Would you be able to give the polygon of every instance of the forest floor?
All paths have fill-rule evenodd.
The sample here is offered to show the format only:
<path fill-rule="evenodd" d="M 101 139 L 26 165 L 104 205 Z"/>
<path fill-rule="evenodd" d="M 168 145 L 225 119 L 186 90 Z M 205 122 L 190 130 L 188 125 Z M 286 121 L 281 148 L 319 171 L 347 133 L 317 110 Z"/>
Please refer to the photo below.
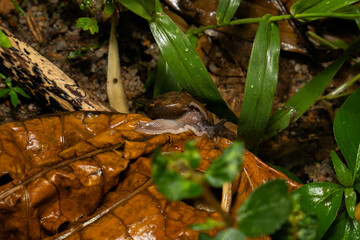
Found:
<path fill-rule="evenodd" d="M 110 19 L 100 12 L 95 12 L 99 25 L 100 31 L 95 36 L 76 27 L 76 19 L 84 15 L 77 4 L 71 1 L 28 1 L 24 9 L 28 13 L 25 17 L 10 7 L 11 1 L 0 0 L 0 22 L 18 38 L 27 43 L 55 64 L 73 79 L 84 89 L 96 95 L 100 101 L 108 102 L 106 91 L 107 57 Z M 278 165 L 291 171 L 304 182 L 319 181 L 335 182 L 330 157 L 330 151 L 338 148 L 333 136 L 332 125 L 333 115 L 345 99 L 341 98 L 327 102 L 319 100 L 296 122 L 276 136 L 263 142 L 258 154 L 263 161 L 270 164 Z M 143 113 L 146 101 L 152 97 L 151 88 L 145 89 L 144 85 L 151 71 L 156 67 L 158 48 L 153 38 L 146 22 L 130 12 L 123 12 L 117 28 L 122 75 L 124 81 L 126 94 L 129 101 L 130 112 Z M 239 114 L 246 75 L 246 68 L 251 49 L 251 42 L 222 34 L 221 36 L 204 35 L 200 40 L 198 48 L 214 81 L 224 98 L 238 115 Z M 309 54 L 305 54 L 282 51 L 280 61 L 279 83 L 273 108 L 274 112 L 300 88 L 330 62 L 319 62 Z M 8 98 L 0 98 L 0 119 L 1 123 L 21 120 L 56 111 L 45 107 L 34 99 L 20 98 L 17 108 L 12 106 Z M 349 78 L 349 67 L 345 67 L 331 83 L 325 92 L 329 92 Z M 75 58 L 69 58 L 75 51 L 79 53 Z"/>

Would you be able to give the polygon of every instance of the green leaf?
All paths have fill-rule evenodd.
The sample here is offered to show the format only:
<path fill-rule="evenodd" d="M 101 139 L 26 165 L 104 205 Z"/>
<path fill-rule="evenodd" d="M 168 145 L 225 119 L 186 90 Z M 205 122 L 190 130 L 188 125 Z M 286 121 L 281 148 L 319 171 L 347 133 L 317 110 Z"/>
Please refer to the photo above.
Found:
<path fill-rule="evenodd" d="M 99 30 L 96 19 L 95 18 L 81 17 L 83 18 L 78 18 L 76 22 L 76 26 L 77 28 L 81 28 L 85 31 L 89 30 L 91 34 L 94 34 L 98 32 Z"/>
<path fill-rule="evenodd" d="M 298 195 L 293 197 L 300 199 L 301 207 L 305 214 L 310 215 L 315 214 L 318 219 L 318 225 L 316 237 L 315 239 L 319 239 L 323 236 L 334 220 L 335 218 L 341 203 L 344 189 L 342 186 L 336 184 L 324 182 L 315 182 L 306 184 L 290 193 L 292 195 Z"/>
<path fill-rule="evenodd" d="M 360 46 L 360 39 L 358 39 L 352 43 L 349 48 L 345 51 L 344 55 L 339 58 L 334 62 L 322 71 L 309 82 L 290 98 L 283 108 L 279 110 L 273 114 L 268 123 L 265 132 L 266 138 L 270 137 L 283 130 L 288 126 L 290 122 L 294 122 L 315 102 L 324 90 L 346 60 L 352 52 Z"/>
<path fill-rule="evenodd" d="M 220 0 L 217 10 L 216 14 L 217 22 L 218 24 L 229 23 L 233 17 L 237 10 L 241 2 L 241 0 Z"/>
<path fill-rule="evenodd" d="M 305 0 L 297 0 L 295 4 L 294 3 L 290 9 L 290 14 L 295 15 L 303 13 L 329 13 L 346 6 L 359 1 L 360 0 L 340 0 L 342 1 L 336 0 L 311 0 L 313 1 Z M 311 18 L 307 20 L 314 20 L 318 18 L 316 18 Z"/>
<path fill-rule="evenodd" d="M 157 186 L 159 191 L 167 198 L 173 201 L 177 201 L 182 199 L 198 197 L 202 194 L 202 186 L 195 182 L 186 179 L 182 177 L 179 173 L 174 170 L 170 169 L 170 163 L 169 159 L 165 156 L 161 155 L 159 147 L 155 152 L 152 164 L 152 174 L 154 181 Z"/>
<path fill-rule="evenodd" d="M 348 166 L 354 177 L 358 173 L 360 165 L 359 163 L 360 159 L 358 152 L 360 140 L 360 110 L 359 106 L 360 98 L 360 89 L 359 89 L 350 95 L 340 108 L 337 113 L 334 120 L 334 125 L 333 127 L 335 139 L 341 151 L 344 156 Z"/>
<path fill-rule="evenodd" d="M 18 87 L 13 87 L 13 90 L 17 93 L 21 95 L 26 98 L 30 99 L 30 97 L 22 88 Z"/>
<path fill-rule="evenodd" d="M 354 189 L 352 188 L 346 188 L 345 191 L 345 203 L 347 211 L 350 217 L 353 218 L 355 217 L 355 213 L 356 199 L 356 194 Z"/>
<path fill-rule="evenodd" d="M 287 193 L 288 189 L 286 183 L 282 180 L 274 180 L 266 183 L 255 189 L 238 210 L 237 214 L 238 222 L 238 226 L 247 236 L 254 237 L 262 236 L 266 234 L 271 234 L 278 230 L 286 220 L 290 213 L 292 208 L 292 204 Z"/>
<path fill-rule="evenodd" d="M 10 48 L 11 47 L 11 43 L 6 34 L 1 30 L 0 31 L 0 47 Z"/>
<path fill-rule="evenodd" d="M 220 231 L 214 238 L 209 236 L 209 235 L 202 233 L 199 234 L 199 236 L 198 240 L 245 240 L 247 239 L 243 232 L 242 232 L 237 229 L 232 228 L 228 228 L 228 229 Z"/>
<path fill-rule="evenodd" d="M 5 79 L 6 79 L 6 76 L 4 74 L 0 73 L 0 78 Z M 0 29 L 0 31 L 1 31 L 1 30 Z"/>
<path fill-rule="evenodd" d="M 238 134 L 240 138 L 245 140 L 246 146 L 251 149 L 257 145 L 263 135 L 270 116 L 275 91 L 278 77 L 278 71 L 280 47 L 280 40 L 278 26 L 274 23 L 269 21 L 270 15 L 266 15 L 261 21 L 255 38 L 248 68 L 243 102 L 242 104 L 240 118 L 238 124 Z"/>
<path fill-rule="evenodd" d="M 208 218 L 205 222 L 196 224 L 192 224 L 189 226 L 188 227 L 196 231 L 201 231 L 210 230 L 216 228 L 223 227 L 227 224 L 226 223 L 222 221 L 218 221 L 211 218 Z"/>
<path fill-rule="evenodd" d="M 194 169 L 199 166 L 201 161 L 201 157 L 199 152 L 196 147 L 195 142 L 195 140 L 190 140 L 192 141 L 187 142 L 185 146 L 185 150 L 183 153 L 183 155 L 187 162 L 188 162 L 192 169 Z"/>
<path fill-rule="evenodd" d="M 2 88 L 4 89 L 0 89 L 0 98 L 6 96 L 10 91 L 10 89 L 8 88 Z"/>
<path fill-rule="evenodd" d="M 205 173 L 205 179 L 211 186 L 216 187 L 221 187 L 225 182 L 229 182 L 235 179 L 236 176 L 239 172 L 241 168 L 243 161 L 244 144 L 241 142 L 235 141 L 231 146 L 227 148 L 219 158 L 212 163 Z"/>
<path fill-rule="evenodd" d="M 334 151 L 331 151 L 331 157 L 334 168 L 335 171 L 338 179 L 341 184 L 346 187 L 349 187 L 353 185 L 352 176 L 351 172 L 350 171 Z"/>
<path fill-rule="evenodd" d="M 156 78 L 154 89 L 154 97 L 155 97 L 160 94 L 172 91 L 181 92 L 182 88 L 176 79 L 173 73 L 169 67 L 161 53 L 159 53 L 158 60 L 158 62 L 156 72 Z"/>
<path fill-rule="evenodd" d="M 11 102 L 14 107 L 16 107 L 18 103 L 18 97 L 16 92 L 12 89 L 10 89 L 9 93 Z"/>
<path fill-rule="evenodd" d="M 205 103 L 208 109 L 223 118 L 225 118 L 233 122 L 237 122 L 237 117 L 229 108 L 222 98 L 218 90 L 212 80 L 204 65 L 193 46 L 185 35 L 168 16 L 162 13 L 157 13 L 156 21 L 150 21 L 150 28 L 163 56 L 180 85 L 195 98 L 200 101 Z"/>
<path fill-rule="evenodd" d="M 7 80 L 4 81 L 4 82 L 7 86 L 8 88 L 12 89 L 12 82 Z"/>
<path fill-rule="evenodd" d="M 323 239 L 330 240 L 359 240 L 360 238 L 360 226 L 358 222 L 354 218 L 350 218 L 347 213 L 348 212 L 344 212 L 341 216 L 336 219 Z"/>
<path fill-rule="evenodd" d="M 109 16 L 113 14 L 115 4 L 115 0 L 106 0 L 105 3 L 104 11 L 107 16 Z"/>
<path fill-rule="evenodd" d="M 159 11 L 159 9 L 156 9 L 156 1 L 159 1 L 157 0 L 118 0 L 119 2 L 120 3 L 128 9 L 141 17 L 148 20 L 152 20 L 153 19 L 155 14 L 155 10 Z"/>

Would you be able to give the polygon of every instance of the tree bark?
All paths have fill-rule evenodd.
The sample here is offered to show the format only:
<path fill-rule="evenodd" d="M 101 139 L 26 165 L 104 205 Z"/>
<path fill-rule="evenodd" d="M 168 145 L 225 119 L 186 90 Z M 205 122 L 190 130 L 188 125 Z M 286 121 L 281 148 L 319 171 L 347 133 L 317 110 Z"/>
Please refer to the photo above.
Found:
<path fill-rule="evenodd" d="M 8 36 L 12 46 L 11 48 L 6 48 L 0 47 L 0 68 L 7 76 L 12 78 L 21 87 L 28 93 L 45 105 L 53 109 L 58 110 L 77 111 L 75 110 L 94 111 L 111 111 L 112 108 L 101 102 L 87 92 L 80 88 L 78 84 L 55 65 L 27 44 L 19 40 L 6 29 L 0 25 L 0 29 Z"/>

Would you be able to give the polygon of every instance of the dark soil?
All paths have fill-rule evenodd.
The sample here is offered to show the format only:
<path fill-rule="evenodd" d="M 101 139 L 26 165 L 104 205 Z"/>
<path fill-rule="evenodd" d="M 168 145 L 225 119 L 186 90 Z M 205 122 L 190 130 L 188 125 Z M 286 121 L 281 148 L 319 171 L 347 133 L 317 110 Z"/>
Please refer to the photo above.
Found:
<path fill-rule="evenodd" d="M 107 55 L 110 24 L 110 19 L 100 11 L 94 13 L 99 23 L 100 33 L 93 35 L 76 28 L 76 18 L 88 15 L 81 10 L 75 1 L 32 1 L 28 0 L 24 8 L 28 15 L 24 16 L 14 10 L 6 10 L 1 4 L 8 7 L 12 4 L 10 0 L 0 0 L 0 17 L 1 24 L 10 30 L 14 35 L 34 48 L 59 67 L 79 84 L 82 88 L 96 95 L 100 101 L 107 102 L 106 87 Z M 315 181 L 335 181 L 334 173 L 331 166 L 330 151 L 337 149 L 332 130 L 332 120 L 337 109 L 344 99 L 338 99 L 330 102 L 319 101 L 302 117 L 279 135 L 263 142 L 259 151 L 260 158 L 268 163 L 281 166 L 293 172 L 304 182 Z M 143 113 L 146 100 L 152 97 L 151 89 L 145 89 L 144 85 L 151 71 L 156 67 L 158 48 L 145 21 L 129 12 L 123 12 L 117 29 L 123 78 L 131 112 L 138 112 Z M 252 46 L 249 42 L 225 35 L 220 37 L 204 35 L 200 40 L 199 47 L 204 55 L 204 60 L 213 79 L 224 98 L 236 113 L 240 112 L 246 74 L 246 68 Z M 311 56 L 283 51 L 281 54 L 279 83 L 274 104 L 274 110 L 278 109 L 301 87 L 329 63 L 320 63 Z M 33 99 L 20 98 L 18 107 L 13 107 L 8 98 L 0 98 L 0 122 L 15 121 L 37 116 L 44 113 L 50 113 L 58 110 L 45 108 L 40 103 Z M 339 85 L 352 75 L 348 67 L 328 86 L 327 93 Z M 83 51 L 83 55 L 72 59 L 68 59 L 69 53 L 83 49 L 88 49 Z M 31 22 L 39 29 L 38 33 L 29 27 Z"/>

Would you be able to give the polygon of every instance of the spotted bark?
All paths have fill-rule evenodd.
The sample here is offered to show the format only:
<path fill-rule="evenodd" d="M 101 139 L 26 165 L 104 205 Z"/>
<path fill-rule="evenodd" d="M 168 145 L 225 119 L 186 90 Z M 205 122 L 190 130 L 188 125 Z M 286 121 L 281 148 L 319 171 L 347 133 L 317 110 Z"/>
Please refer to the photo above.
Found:
<path fill-rule="evenodd" d="M 80 88 L 78 84 L 55 65 L 27 44 L 18 39 L 6 29 L 0 25 L 0 29 L 8 36 L 12 46 L 11 48 L 0 48 L 0 69 L 15 81 L 30 94 L 39 101 L 52 109 L 74 111 L 74 110 L 101 111 L 111 111 L 110 107 L 102 103 L 94 97 L 84 90 Z"/>

